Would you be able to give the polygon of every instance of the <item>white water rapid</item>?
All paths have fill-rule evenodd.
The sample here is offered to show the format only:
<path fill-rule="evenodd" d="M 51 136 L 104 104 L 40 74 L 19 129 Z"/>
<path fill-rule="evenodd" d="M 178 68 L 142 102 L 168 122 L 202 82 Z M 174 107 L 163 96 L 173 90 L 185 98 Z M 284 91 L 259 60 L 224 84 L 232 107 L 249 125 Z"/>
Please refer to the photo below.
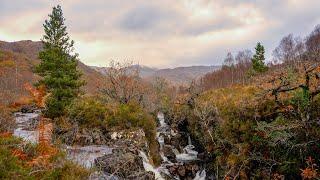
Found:
<path fill-rule="evenodd" d="M 26 113 L 18 112 L 14 114 L 17 127 L 14 131 L 14 136 L 19 137 L 26 141 L 33 143 L 38 143 L 39 133 L 35 128 L 33 123 L 35 123 L 36 119 L 39 118 L 39 111 L 35 111 L 34 113 Z"/>
<path fill-rule="evenodd" d="M 99 146 L 94 145 L 90 146 L 86 146 L 80 147 L 74 146 L 76 147 L 70 146 L 64 146 L 64 148 L 67 154 L 67 158 L 76 163 L 83 166 L 88 168 L 92 167 L 96 158 L 101 157 L 106 154 L 108 154 L 112 153 L 112 149 L 106 146 Z M 39 132 L 37 129 L 38 121 L 39 123 L 38 119 L 40 116 L 41 111 L 35 111 L 32 113 L 26 113 L 18 112 L 14 114 L 15 119 L 17 126 L 17 127 L 14 131 L 14 136 L 22 138 L 22 139 L 31 143 L 38 143 L 39 137 Z"/>
<path fill-rule="evenodd" d="M 153 167 L 149 160 L 148 156 L 142 151 L 139 152 L 140 157 L 142 157 L 143 161 L 143 165 L 145 170 L 154 172 L 156 180 L 163 180 L 168 178 L 173 179 L 179 180 L 179 177 L 170 174 L 168 168 L 171 166 L 176 166 L 182 165 L 186 163 L 198 160 L 197 156 L 198 152 L 194 150 L 194 145 L 192 145 L 191 139 L 192 138 L 188 137 L 188 145 L 183 148 L 183 152 L 179 152 L 177 149 L 172 146 L 172 151 L 176 156 L 176 162 L 174 163 L 169 160 L 168 159 L 163 152 L 163 146 L 171 146 L 165 144 L 165 137 L 172 137 L 178 134 L 172 130 L 169 125 L 165 123 L 164 115 L 159 112 L 158 117 L 160 126 L 157 129 L 157 139 L 160 145 L 160 154 L 163 161 L 161 165 L 157 168 Z M 67 158 L 78 164 L 88 168 L 93 167 L 95 159 L 104 155 L 112 153 L 112 148 L 105 146 L 92 145 L 90 146 L 68 146 L 64 145 L 64 149 L 67 155 Z M 36 111 L 32 113 L 24 113 L 18 112 L 14 114 L 17 125 L 17 127 L 14 131 L 14 135 L 32 143 L 38 143 L 39 133 L 37 129 L 38 119 L 40 116 L 41 111 Z M 199 170 L 196 174 L 194 180 L 205 180 L 206 176 L 206 170 Z"/>
<path fill-rule="evenodd" d="M 171 178 L 179 180 L 179 177 L 174 176 L 170 174 L 168 169 L 166 168 L 169 166 L 175 165 L 175 163 L 169 161 L 167 157 L 166 158 L 163 152 L 163 148 L 165 144 L 165 136 L 174 136 L 177 134 L 165 123 L 164 114 L 159 112 L 158 116 L 159 124 L 160 125 L 157 129 L 157 139 L 159 143 L 160 147 L 160 154 L 163 161 L 159 168 L 155 168 L 153 167 L 149 160 L 147 156 L 144 152 L 140 151 L 140 155 L 143 159 L 143 162 L 145 170 L 154 172 L 155 174 L 156 179 L 159 180 L 165 179 L 164 176 L 166 175 Z M 173 147 L 172 151 L 175 152 L 178 164 L 185 163 L 192 161 L 198 160 L 197 156 L 198 152 L 193 149 L 195 148 L 192 144 L 190 136 L 188 138 L 188 145 L 184 148 L 182 153 L 179 153 L 179 151 Z M 206 172 L 205 170 L 201 170 L 196 173 L 196 178 L 195 176 L 194 180 L 205 180 L 206 176 Z"/>

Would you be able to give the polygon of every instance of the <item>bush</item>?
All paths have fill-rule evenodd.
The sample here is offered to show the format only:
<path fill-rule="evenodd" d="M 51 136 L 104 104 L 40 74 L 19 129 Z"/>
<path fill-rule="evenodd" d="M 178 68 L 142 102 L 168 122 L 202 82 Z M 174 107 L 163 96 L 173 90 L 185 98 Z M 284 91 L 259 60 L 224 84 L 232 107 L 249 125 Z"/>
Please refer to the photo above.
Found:
<path fill-rule="evenodd" d="M 0 133 L 9 132 L 11 132 L 13 129 L 15 125 L 15 120 L 13 119 L 11 111 L 7 108 L 3 107 L 2 108 L 0 104 Z"/>
<path fill-rule="evenodd" d="M 220 177 L 218 178 L 223 178 L 227 174 L 231 178 L 236 176 L 241 179 L 249 179 L 247 178 L 260 179 L 266 177 L 272 178 L 272 176 L 277 174 L 289 179 L 296 179 L 300 178 L 301 170 L 305 168 L 304 161 L 309 156 L 313 158 L 316 164 L 319 164 L 320 140 L 319 142 L 320 133 L 318 121 L 320 98 L 316 97 L 310 100 L 310 95 L 306 92 L 300 89 L 293 92 L 288 95 L 281 96 L 281 101 L 283 105 L 279 107 L 272 96 L 263 96 L 264 93 L 258 88 L 251 86 L 237 86 L 230 88 L 226 88 L 208 91 L 202 93 L 194 99 L 194 106 L 188 106 L 188 104 L 178 104 L 172 107 L 172 115 L 175 124 L 180 124 L 179 120 L 186 121 L 187 127 L 193 138 L 200 142 L 201 146 L 197 146 L 197 148 L 203 146 L 210 160 L 206 168 L 209 172 L 215 172 L 218 168 Z M 305 114 L 310 112 L 309 121 L 303 121 L 300 116 L 309 117 Z M 206 116 L 199 116 L 197 107 L 204 112 Z M 214 109 L 212 114 L 210 110 Z"/>
<path fill-rule="evenodd" d="M 89 171 L 84 168 L 77 165 L 65 159 L 64 153 L 60 152 L 53 155 L 48 159 L 47 163 L 40 163 L 36 165 L 29 164 L 41 156 L 39 145 L 35 145 L 27 144 L 20 139 L 16 138 L 12 136 L 6 136 L 0 135 L 0 179 L 72 179 L 87 179 L 89 175 Z"/>
<path fill-rule="evenodd" d="M 60 179 L 73 180 L 77 180 L 88 179 L 89 173 L 89 171 L 82 167 L 74 164 L 69 161 L 66 161 L 61 167 L 57 167 L 47 172 L 43 175 L 46 179 Z"/>
<path fill-rule="evenodd" d="M 0 170 L 1 168 L 0 175 L 0 179 L 32 179 L 32 177 L 27 178 L 28 176 L 28 172 L 30 172 L 30 168 L 23 166 L 23 162 L 22 164 L 17 157 L 13 156 L 10 150 L 9 149 L 2 146 L 0 146 Z"/>
<path fill-rule="evenodd" d="M 106 116 L 107 110 L 106 106 L 104 105 L 99 101 L 94 98 L 90 97 L 92 98 L 87 97 L 89 98 L 85 98 L 74 100 L 73 102 L 67 109 L 67 116 L 72 120 L 76 122 L 82 127 L 89 127 L 87 128 L 96 127 L 101 127 L 105 121 L 106 120 Z"/>

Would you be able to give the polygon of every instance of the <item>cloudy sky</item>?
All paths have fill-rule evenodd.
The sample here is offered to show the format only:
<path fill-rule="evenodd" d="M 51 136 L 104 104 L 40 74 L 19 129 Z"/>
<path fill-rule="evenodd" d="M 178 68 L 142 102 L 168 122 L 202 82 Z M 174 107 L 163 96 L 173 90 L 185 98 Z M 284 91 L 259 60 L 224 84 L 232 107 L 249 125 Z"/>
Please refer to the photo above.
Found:
<path fill-rule="evenodd" d="M 62 0 L 0 0 L 0 40 L 8 41 L 27 40 L 25 39 L 40 40 L 43 33 L 42 25 L 53 5 L 60 4 L 63 9 L 70 36 L 76 43 L 76 50 L 80 55 L 81 61 L 89 65 L 106 66 L 111 59 L 119 61 L 133 61 L 137 63 L 154 67 L 168 67 L 198 65 L 220 65 L 227 52 L 235 52 L 245 49 L 253 49 L 258 40 L 266 46 L 267 58 L 271 58 L 271 52 L 282 37 L 290 33 L 297 35 L 304 36 L 310 32 L 320 21 L 320 0 Z"/>

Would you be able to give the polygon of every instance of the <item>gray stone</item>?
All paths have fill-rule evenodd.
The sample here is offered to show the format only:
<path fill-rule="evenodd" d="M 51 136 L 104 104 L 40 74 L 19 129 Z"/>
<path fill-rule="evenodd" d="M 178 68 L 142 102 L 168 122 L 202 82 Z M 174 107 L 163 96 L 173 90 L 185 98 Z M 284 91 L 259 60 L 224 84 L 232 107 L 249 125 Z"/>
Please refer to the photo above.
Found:
<path fill-rule="evenodd" d="M 143 163 L 143 159 L 139 156 L 137 150 L 126 148 L 123 148 L 119 149 L 114 149 L 112 154 L 106 155 L 102 157 L 96 159 L 95 164 L 95 165 L 105 173 L 114 175 L 118 177 L 120 179 L 154 179 L 154 173 L 152 172 L 146 172 L 144 169 Z"/>

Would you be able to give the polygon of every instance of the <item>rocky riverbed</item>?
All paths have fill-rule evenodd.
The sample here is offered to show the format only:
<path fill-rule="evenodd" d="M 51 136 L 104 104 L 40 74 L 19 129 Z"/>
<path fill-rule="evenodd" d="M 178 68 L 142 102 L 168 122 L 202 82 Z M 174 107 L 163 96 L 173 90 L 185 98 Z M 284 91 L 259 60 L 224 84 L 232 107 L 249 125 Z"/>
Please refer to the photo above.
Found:
<path fill-rule="evenodd" d="M 159 112 L 158 116 L 159 122 L 159 126 L 157 130 L 157 138 L 159 145 L 162 162 L 159 167 L 154 167 L 150 161 L 148 155 L 148 147 L 146 141 L 144 132 L 140 129 L 125 131 L 119 131 L 109 132 L 103 136 L 95 139 L 103 139 L 102 143 L 95 144 L 93 139 L 91 143 L 91 136 L 85 136 L 91 144 L 86 146 L 71 146 L 65 145 L 61 146 L 66 153 L 68 159 L 85 167 L 90 168 L 94 167 L 96 170 L 90 177 L 90 179 L 113 179 L 117 180 L 126 179 L 187 179 L 204 180 L 206 176 L 206 171 L 201 166 L 201 162 L 198 157 L 198 152 L 194 150 L 190 137 L 182 142 L 182 136 L 177 132 L 172 129 L 165 123 L 163 114 Z M 14 131 L 14 135 L 32 143 L 37 143 L 39 138 L 39 133 L 37 127 L 41 111 L 33 109 L 31 110 L 25 110 L 14 114 L 17 126 Z"/>

